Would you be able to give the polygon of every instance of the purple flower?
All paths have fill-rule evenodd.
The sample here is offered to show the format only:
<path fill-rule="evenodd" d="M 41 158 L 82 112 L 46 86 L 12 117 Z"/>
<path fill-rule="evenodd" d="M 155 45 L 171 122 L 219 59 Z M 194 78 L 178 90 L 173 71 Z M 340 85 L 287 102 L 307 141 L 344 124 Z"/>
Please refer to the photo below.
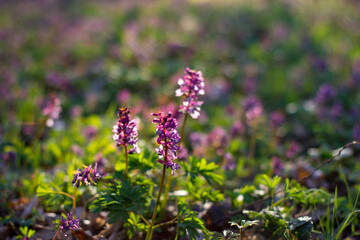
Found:
<path fill-rule="evenodd" d="M 257 82 L 256 78 L 250 77 L 246 77 L 244 81 L 242 86 L 245 93 L 249 93 L 251 94 L 256 92 L 257 86 Z"/>
<path fill-rule="evenodd" d="M 283 164 L 278 157 L 274 157 L 273 156 L 271 165 L 273 170 L 273 171 L 276 175 L 280 175 L 282 170 L 283 170 L 284 166 Z"/>
<path fill-rule="evenodd" d="M 341 103 L 342 102 L 336 101 L 333 105 L 330 110 L 330 116 L 333 121 L 335 121 L 340 118 L 343 114 L 343 107 Z"/>
<path fill-rule="evenodd" d="M 263 109 L 262 105 L 259 99 L 255 96 L 248 96 L 243 102 L 242 104 L 245 114 L 247 120 L 251 122 L 252 121 L 256 119 L 262 115 Z"/>
<path fill-rule="evenodd" d="M 226 153 L 224 156 L 225 161 L 226 165 L 225 166 L 225 170 L 234 170 L 236 167 L 236 163 L 234 159 L 234 158 L 231 153 Z"/>
<path fill-rule="evenodd" d="M 272 127 L 277 128 L 281 126 L 285 121 L 284 115 L 282 113 L 278 112 L 272 112 L 270 115 L 270 122 Z"/>
<path fill-rule="evenodd" d="M 228 135 L 224 128 L 220 127 L 215 127 L 209 134 L 208 132 L 207 139 L 208 143 L 212 148 L 217 149 L 219 153 L 223 152 L 221 150 L 225 148 L 227 146 L 228 140 Z"/>
<path fill-rule="evenodd" d="M 359 141 L 360 141 L 360 125 L 359 123 L 355 125 L 353 130 L 353 134 L 354 140 Z"/>
<path fill-rule="evenodd" d="M 42 113 L 43 115 L 48 117 L 46 124 L 49 128 L 50 127 L 54 125 L 54 120 L 58 119 L 59 117 L 59 115 L 62 110 L 61 105 L 60 107 L 61 102 L 59 98 L 57 97 L 55 93 L 51 93 L 49 99 L 46 101 L 42 110 Z"/>
<path fill-rule="evenodd" d="M 183 101 L 183 105 L 180 106 L 180 111 L 184 113 L 189 113 L 192 118 L 196 119 L 199 118 L 201 105 L 203 104 L 203 101 L 198 101 L 198 95 L 205 95 L 204 84 L 204 80 L 201 72 L 193 70 L 186 68 L 185 72 L 186 74 L 184 79 L 179 79 L 178 82 L 180 88 L 176 90 L 175 94 L 179 97 L 180 96 L 184 96 L 185 100 Z"/>
<path fill-rule="evenodd" d="M 73 153 L 81 157 L 84 155 L 84 150 L 79 146 L 75 144 L 71 147 Z"/>
<path fill-rule="evenodd" d="M 10 152 L 5 152 L 0 154 L 0 159 L 4 161 L 11 162 L 15 160 L 16 160 L 17 155 L 16 154 L 14 151 L 8 151 Z"/>
<path fill-rule="evenodd" d="M 119 108 L 119 112 L 118 115 L 119 119 L 117 124 L 113 126 L 113 134 L 114 132 L 113 138 L 115 141 L 118 147 L 123 146 L 127 147 L 128 145 L 132 145 L 133 149 L 128 150 L 129 155 L 130 154 L 135 153 L 135 152 L 139 154 L 140 150 L 137 145 L 138 139 L 138 134 L 136 125 L 135 120 L 130 120 L 130 111 L 127 107 L 125 108 Z"/>
<path fill-rule="evenodd" d="M 243 134 L 245 132 L 245 128 L 242 122 L 240 121 L 235 121 L 231 127 L 230 130 L 231 136 L 233 137 Z"/>
<path fill-rule="evenodd" d="M 180 137 L 176 129 L 178 125 L 178 123 L 175 118 L 172 117 L 172 113 L 165 114 L 162 112 L 158 113 L 152 113 L 152 116 L 154 116 L 152 123 L 158 124 L 156 128 L 156 135 L 158 135 L 157 142 L 160 146 L 156 150 L 156 151 L 160 158 L 158 161 L 165 166 L 172 169 L 172 173 L 174 176 L 175 171 L 181 167 L 173 161 L 177 158 L 177 152 L 179 149 L 178 143 L 180 142 Z"/>
<path fill-rule="evenodd" d="M 315 100 L 317 104 L 321 105 L 325 105 L 332 101 L 336 94 L 336 90 L 329 84 L 326 83 L 319 87 L 319 88 L 316 95 Z"/>
<path fill-rule="evenodd" d="M 87 127 L 83 129 L 83 134 L 86 138 L 90 140 L 94 138 L 96 136 L 97 130 L 94 126 L 87 126 Z"/>
<path fill-rule="evenodd" d="M 98 179 L 102 176 L 98 173 L 97 168 L 98 162 L 95 162 L 95 165 L 93 170 L 91 165 L 83 169 L 81 172 L 78 169 L 72 181 L 73 186 L 79 187 L 81 183 L 82 182 L 86 184 L 86 185 L 90 185 L 92 181 L 93 182 L 95 183 L 97 179 Z"/>
<path fill-rule="evenodd" d="M 61 75 L 61 74 L 54 72 L 52 72 L 48 74 L 47 73 L 46 80 L 49 86 L 54 87 L 61 89 L 64 89 L 68 87 L 69 83 L 68 79 Z"/>
<path fill-rule="evenodd" d="M 129 89 L 124 89 L 120 91 L 117 95 L 117 101 L 121 103 L 126 103 L 130 100 L 131 96 L 131 93 Z"/>
<path fill-rule="evenodd" d="M 94 160 L 97 164 L 98 162 L 97 169 L 98 173 L 102 176 L 104 176 L 108 173 L 105 172 L 105 167 L 107 160 L 100 151 L 99 153 L 98 153 L 94 156 Z"/>
<path fill-rule="evenodd" d="M 294 141 L 293 140 L 290 144 L 290 145 L 286 153 L 286 157 L 289 158 L 294 158 L 300 151 L 300 146 Z"/>
<path fill-rule="evenodd" d="M 79 105 L 75 105 L 75 106 L 71 108 L 70 112 L 70 116 L 75 118 L 81 116 L 83 112 L 83 108 Z"/>
<path fill-rule="evenodd" d="M 66 219 L 62 216 L 59 228 L 65 235 L 66 236 L 68 231 L 71 229 L 72 230 L 78 229 L 79 227 L 79 223 L 80 219 L 74 219 L 73 216 L 72 212 L 71 212 L 67 214 Z"/>

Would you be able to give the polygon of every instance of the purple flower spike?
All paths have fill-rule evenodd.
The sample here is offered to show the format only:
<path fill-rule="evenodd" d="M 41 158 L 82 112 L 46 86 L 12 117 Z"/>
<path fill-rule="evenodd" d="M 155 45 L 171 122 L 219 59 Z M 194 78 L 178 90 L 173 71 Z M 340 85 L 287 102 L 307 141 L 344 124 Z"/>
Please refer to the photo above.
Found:
<path fill-rule="evenodd" d="M 262 115 L 263 111 L 262 105 L 259 99 L 255 96 L 250 96 L 245 99 L 244 100 L 242 104 L 244 109 L 245 115 L 248 121 L 252 122 L 254 120 L 258 118 Z"/>
<path fill-rule="evenodd" d="M 83 169 L 81 172 L 77 170 L 77 171 L 72 181 L 73 186 L 80 187 L 81 182 L 85 183 L 86 185 L 90 185 L 92 181 L 94 183 L 95 183 L 97 179 L 101 178 L 101 176 L 97 171 L 97 165 L 98 163 L 96 161 L 94 169 L 92 169 L 92 165 L 89 166 Z"/>
<path fill-rule="evenodd" d="M 128 151 L 129 154 L 136 153 L 140 153 L 140 150 L 137 145 L 138 140 L 138 136 L 137 127 L 135 121 L 133 120 L 130 121 L 130 111 L 127 107 L 125 108 L 119 108 L 119 112 L 118 115 L 119 119 L 117 124 L 113 126 L 113 134 L 114 132 L 113 138 L 115 141 L 118 147 L 121 146 L 126 146 L 131 145 L 134 147 Z"/>
<path fill-rule="evenodd" d="M 59 228 L 65 235 L 66 236 L 68 231 L 71 229 L 72 230 L 78 229 L 79 227 L 79 223 L 80 219 L 74 219 L 73 216 L 72 212 L 71 212 L 66 215 L 67 219 L 65 219 L 62 215 Z"/>
<path fill-rule="evenodd" d="M 285 120 L 285 119 L 284 115 L 280 112 L 272 112 L 270 115 L 270 123 L 272 127 L 277 128 L 284 124 Z"/>
<path fill-rule="evenodd" d="M 204 80 L 201 72 L 193 70 L 186 68 L 185 72 L 186 74 L 184 79 L 179 79 L 178 82 L 180 88 L 176 90 L 175 94 L 179 97 L 181 96 L 185 96 L 185 100 L 183 101 L 183 105 L 180 106 L 180 111 L 184 113 L 189 113 L 192 118 L 197 119 L 200 114 L 201 105 L 203 104 L 203 101 L 198 101 L 198 95 L 205 95 L 204 84 Z"/>
<path fill-rule="evenodd" d="M 272 159 L 271 166 L 275 175 L 279 176 L 283 170 L 284 169 L 284 165 L 280 160 L 278 157 L 274 156 Z"/>
<path fill-rule="evenodd" d="M 156 151 L 160 158 L 158 161 L 165 166 L 172 169 L 172 173 L 173 175 L 180 166 L 174 162 L 177 157 L 177 152 L 179 149 L 178 143 L 180 142 L 180 137 L 176 129 L 178 125 L 176 119 L 172 117 L 172 113 L 165 114 L 162 112 L 157 113 L 152 113 L 153 117 L 154 115 L 153 123 L 158 124 L 156 128 L 156 135 L 158 135 L 157 142 L 160 146 L 156 150 Z"/>
<path fill-rule="evenodd" d="M 46 124 L 48 127 L 52 127 L 54 124 L 54 120 L 58 119 L 61 111 L 62 111 L 62 109 L 60 105 L 61 103 L 60 99 L 57 97 L 55 93 L 51 93 L 49 99 L 46 101 L 42 110 L 42 113 L 43 115 L 48 117 L 46 123 Z"/>
<path fill-rule="evenodd" d="M 320 86 L 316 95 L 315 100 L 318 105 L 324 105 L 328 104 L 333 100 L 336 95 L 336 91 L 334 87 L 329 84 L 326 83 L 321 86 Z"/>

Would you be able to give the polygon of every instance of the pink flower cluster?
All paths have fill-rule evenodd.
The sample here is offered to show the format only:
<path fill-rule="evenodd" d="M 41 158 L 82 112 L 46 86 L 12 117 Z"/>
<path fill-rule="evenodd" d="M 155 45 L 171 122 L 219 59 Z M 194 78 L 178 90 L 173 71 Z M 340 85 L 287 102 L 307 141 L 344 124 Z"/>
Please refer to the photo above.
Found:
<path fill-rule="evenodd" d="M 79 187 L 81 183 L 82 182 L 86 184 L 86 185 L 90 185 L 92 181 L 94 182 L 102 176 L 97 172 L 97 165 L 98 163 L 96 162 L 93 170 L 91 165 L 83 169 L 81 172 L 77 170 L 77 172 L 72 181 L 73 186 Z"/>
<path fill-rule="evenodd" d="M 42 113 L 43 115 L 48 117 L 46 123 L 46 124 L 48 127 L 52 127 L 54 124 L 54 120 L 58 119 L 61 111 L 62 111 L 62 109 L 60 105 L 61 103 L 60 99 L 57 97 L 55 93 L 51 93 L 49 99 L 46 101 L 42 110 Z"/>
<path fill-rule="evenodd" d="M 118 115 L 119 119 L 117 124 L 113 126 L 113 134 L 114 132 L 113 138 L 118 146 L 126 146 L 131 145 L 134 147 L 128 151 L 129 154 L 133 153 L 137 153 L 141 152 L 137 145 L 138 139 L 138 133 L 135 121 L 133 120 L 130 121 L 130 111 L 127 107 L 125 108 L 119 108 L 119 112 Z"/>
<path fill-rule="evenodd" d="M 180 111 L 184 113 L 189 113 L 192 118 L 196 119 L 199 118 L 201 105 L 203 104 L 203 101 L 198 101 L 198 95 L 205 95 L 204 86 L 204 80 L 201 72 L 193 70 L 186 68 L 185 72 L 186 74 L 184 79 L 179 79 L 178 82 L 180 88 L 176 90 L 175 94 L 179 97 L 180 96 L 185 96 L 185 99 L 180 107 Z"/>
<path fill-rule="evenodd" d="M 172 169 L 172 174 L 174 174 L 176 170 L 181 167 L 173 161 L 177 158 L 177 152 L 179 149 L 178 143 L 180 142 L 180 137 L 176 129 L 178 125 L 178 123 L 175 118 L 172 117 L 172 113 L 170 112 L 167 114 L 160 112 L 158 113 L 152 113 L 153 117 L 154 115 L 153 123 L 158 124 L 156 128 L 156 135 L 158 135 L 157 142 L 160 146 L 156 150 L 156 151 L 160 158 L 158 161 L 165 166 Z"/>
<path fill-rule="evenodd" d="M 71 229 L 71 230 L 75 230 L 79 228 L 79 223 L 80 219 L 74 219 L 73 216 L 72 212 L 71 212 L 66 215 L 67 219 L 65 219 L 62 215 L 61 218 L 59 229 L 67 236 L 67 232 Z"/>

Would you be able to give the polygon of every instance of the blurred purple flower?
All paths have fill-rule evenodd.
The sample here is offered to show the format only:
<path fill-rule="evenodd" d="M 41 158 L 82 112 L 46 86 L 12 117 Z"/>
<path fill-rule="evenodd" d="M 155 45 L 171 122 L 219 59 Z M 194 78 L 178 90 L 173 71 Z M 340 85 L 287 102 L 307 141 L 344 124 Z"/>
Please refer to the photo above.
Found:
<path fill-rule="evenodd" d="M 354 119 L 357 119 L 359 117 L 360 113 L 360 112 L 357 106 L 352 106 L 349 112 L 349 116 Z"/>
<path fill-rule="evenodd" d="M 181 160 L 186 159 L 188 158 L 188 152 L 186 148 L 181 144 L 178 155 L 178 159 L 183 159 Z"/>
<path fill-rule="evenodd" d="M 73 153 L 81 157 L 84 155 L 84 150 L 79 146 L 75 144 L 71 147 Z"/>
<path fill-rule="evenodd" d="M 155 150 L 161 159 L 157 160 L 167 168 L 172 168 L 172 174 L 174 175 L 175 171 L 181 167 L 173 161 L 177 158 L 177 152 L 179 149 L 178 143 L 180 142 L 180 137 L 176 129 L 178 125 L 176 119 L 172 117 L 172 113 L 165 114 L 162 112 L 157 113 L 152 113 L 152 116 L 154 116 L 153 123 L 158 124 L 156 128 L 156 135 L 158 135 L 157 142 L 160 146 Z"/>
<path fill-rule="evenodd" d="M 236 108 L 235 107 L 231 105 L 227 105 L 225 108 L 225 113 L 230 116 L 233 116 L 235 114 L 236 110 Z"/>
<path fill-rule="evenodd" d="M 226 153 L 224 157 L 225 161 L 225 170 L 234 170 L 236 167 L 236 163 L 234 159 L 234 158 L 231 153 Z"/>
<path fill-rule="evenodd" d="M 14 151 L 11 151 L 2 153 L 1 152 L 0 159 L 7 162 L 12 162 L 16 159 L 17 155 Z"/>
<path fill-rule="evenodd" d="M 251 95 L 244 99 L 243 103 L 242 104 L 245 114 L 247 120 L 251 122 L 261 116 L 263 112 L 263 108 L 261 103 L 259 99 L 255 96 Z"/>
<path fill-rule="evenodd" d="M 71 212 L 67 214 L 66 219 L 62 216 L 61 217 L 60 225 L 59 227 L 60 231 L 64 233 L 65 237 L 71 228 L 72 231 L 73 230 L 75 230 L 79 228 L 79 223 L 80 219 L 74 219 L 73 216 L 72 212 Z"/>
<path fill-rule="evenodd" d="M 83 112 L 83 108 L 79 105 L 75 105 L 75 106 L 71 108 L 70 112 L 70 116 L 73 117 L 77 117 L 81 116 Z"/>
<path fill-rule="evenodd" d="M 325 105 L 330 103 L 336 95 L 336 90 L 329 84 L 326 83 L 321 86 L 320 86 L 318 90 L 315 98 L 315 102 L 320 105 Z"/>
<path fill-rule="evenodd" d="M 240 121 L 235 121 L 231 127 L 230 130 L 231 136 L 234 137 L 241 135 L 245 132 L 245 128 L 243 123 Z"/>
<path fill-rule="evenodd" d="M 54 87 L 61 89 L 64 89 L 68 87 L 68 79 L 67 79 L 63 76 L 61 74 L 54 72 L 52 72 L 48 74 L 46 78 L 46 82 L 47 82 L 49 86 Z"/>
<path fill-rule="evenodd" d="M 360 141 L 360 124 L 358 123 L 354 126 L 353 130 L 353 134 L 354 140 L 359 141 Z"/>
<path fill-rule="evenodd" d="M 184 95 L 185 99 L 180 107 L 180 111 L 184 113 L 189 113 L 191 117 L 195 119 L 199 117 L 201 105 L 203 104 L 203 101 L 198 101 L 198 95 L 205 95 L 204 86 L 204 80 L 201 72 L 193 70 L 186 68 L 185 72 L 186 74 L 184 79 L 179 79 L 178 82 L 180 88 L 176 90 L 175 94 L 179 97 Z"/>
<path fill-rule="evenodd" d="M 47 116 L 46 126 L 50 127 L 54 125 L 54 120 L 58 119 L 59 117 L 59 115 L 62 110 L 61 105 L 60 107 L 61 102 L 59 98 L 57 97 L 55 93 L 51 93 L 49 97 L 44 104 L 42 111 L 42 115 Z"/>
<path fill-rule="evenodd" d="M 320 71 L 324 71 L 327 70 L 327 64 L 328 66 L 326 59 L 324 58 L 319 57 L 315 56 L 311 56 L 309 59 L 310 62 L 313 67 Z"/>
<path fill-rule="evenodd" d="M 257 83 L 256 78 L 252 77 L 246 77 L 244 80 L 243 84 L 242 85 L 243 91 L 247 94 L 254 94 L 256 92 L 257 88 Z"/>
<path fill-rule="evenodd" d="M 352 72 L 350 86 L 354 88 L 357 88 L 359 86 L 360 80 L 360 59 L 358 59 L 358 60 L 354 62 L 353 66 L 353 70 Z"/>
<path fill-rule="evenodd" d="M 230 83 L 224 79 L 219 79 L 216 81 L 211 83 L 207 83 L 206 88 L 207 95 L 209 100 L 216 102 L 220 102 L 224 103 L 227 102 L 228 97 L 232 87 Z"/>
<path fill-rule="evenodd" d="M 86 138 L 86 139 L 90 140 L 92 139 L 96 136 L 97 130 L 94 126 L 88 126 L 83 129 L 83 134 Z"/>
<path fill-rule="evenodd" d="M 278 112 L 274 112 L 270 113 L 270 123 L 272 127 L 277 128 L 284 124 L 285 120 L 285 118 L 283 114 L 282 113 L 277 111 Z"/>
<path fill-rule="evenodd" d="M 294 141 L 293 140 L 290 144 L 290 145 L 286 153 L 286 157 L 291 159 L 295 157 L 300 151 L 300 146 Z"/>
<path fill-rule="evenodd" d="M 129 89 L 124 89 L 120 91 L 117 95 L 117 101 L 120 102 L 120 103 L 125 105 L 129 101 L 131 97 L 131 93 Z"/>
<path fill-rule="evenodd" d="M 104 155 L 101 152 L 97 153 L 94 157 L 95 164 L 96 163 L 98 163 L 97 167 L 97 171 L 101 176 L 105 176 L 107 174 L 105 170 L 105 166 L 107 161 L 105 157 L 102 156 Z"/>
<path fill-rule="evenodd" d="M 333 105 L 330 110 L 331 118 L 334 121 L 338 120 L 342 115 L 343 113 L 343 107 L 341 103 L 342 102 L 336 101 Z"/>
<path fill-rule="evenodd" d="M 190 132 L 189 138 L 192 146 L 193 145 L 201 145 L 203 142 L 203 135 L 197 132 L 193 132 L 191 134 Z"/>
<path fill-rule="evenodd" d="M 223 153 L 223 149 L 227 146 L 228 140 L 228 136 L 225 130 L 226 129 L 224 129 L 220 127 L 215 127 L 209 134 L 208 132 L 207 139 L 208 143 L 211 147 L 217 151 L 217 154 L 222 155 Z"/>
<path fill-rule="evenodd" d="M 279 158 L 274 156 L 272 159 L 272 161 L 271 165 L 272 169 L 275 174 L 276 175 L 280 175 L 284 167 L 283 163 L 281 162 Z"/>
<path fill-rule="evenodd" d="M 130 154 L 135 153 L 140 153 L 140 150 L 137 145 L 138 139 L 138 134 L 135 120 L 130 120 L 130 111 L 127 107 L 125 108 L 119 108 L 119 112 L 118 115 L 119 119 L 117 124 L 113 126 L 113 134 L 114 132 L 113 138 L 118 146 L 124 146 L 132 145 L 133 149 L 128 150 L 129 155 Z"/>
<path fill-rule="evenodd" d="M 204 156 L 206 151 L 206 148 L 208 144 L 207 140 L 207 136 L 204 134 L 202 134 L 197 132 L 193 132 L 189 134 L 190 147 L 191 146 L 193 151 L 193 155 L 200 157 L 200 156 Z"/>

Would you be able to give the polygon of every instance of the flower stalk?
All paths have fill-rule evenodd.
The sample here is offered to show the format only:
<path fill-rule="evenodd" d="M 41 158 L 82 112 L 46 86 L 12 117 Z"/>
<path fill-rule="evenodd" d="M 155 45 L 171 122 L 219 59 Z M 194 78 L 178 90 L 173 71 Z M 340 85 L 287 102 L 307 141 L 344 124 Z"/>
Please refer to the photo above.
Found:
<path fill-rule="evenodd" d="M 151 114 L 154 116 L 153 123 L 158 124 L 156 128 L 156 135 L 158 135 L 157 142 L 160 146 L 155 149 L 160 158 L 157 161 L 164 165 L 163 168 L 159 190 L 156 201 L 155 206 L 153 213 L 151 222 L 149 226 L 148 231 L 146 236 L 146 240 L 151 240 L 157 213 L 157 209 L 160 203 L 160 199 L 163 187 L 165 181 L 166 169 L 171 168 L 173 175 L 180 166 L 175 162 L 179 148 L 180 137 L 176 129 L 178 125 L 176 119 L 172 117 L 172 113 L 165 114 L 162 112 Z"/>
<path fill-rule="evenodd" d="M 138 133 L 136 124 L 135 120 L 130 120 L 130 111 L 127 107 L 125 108 L 119 108 L 118 118 L 118 123 L 113 126 L 113 134 L 114 132 L 113 138 L 116 143 L 117 147 L 119 147 L 124 146 L 126 166 L 125 167 L 125 178 L 127 181 L 128 177 L 128 154 L 137 153 L 141 152 L 137 145 L 138 139 Z M 128 149 L 129 144 L 130 145 L 134 146 L 133 147 L 132 149 Z"/>
<path fill-rule="evenodd" d="M 160 184 L 158 195 L 156 201 L 155 207 L 153 213 L 152 218 L 148 231 L 146 238 L 146 240 L 151 240 L 153 231 L 153 228 L 155 221 L 157 213 L 157 209 L 159 204 L 162 190 L 164 182 L 166 171 L 166 167 L 164 164 L 163 168 L 162 177 Z"/>

